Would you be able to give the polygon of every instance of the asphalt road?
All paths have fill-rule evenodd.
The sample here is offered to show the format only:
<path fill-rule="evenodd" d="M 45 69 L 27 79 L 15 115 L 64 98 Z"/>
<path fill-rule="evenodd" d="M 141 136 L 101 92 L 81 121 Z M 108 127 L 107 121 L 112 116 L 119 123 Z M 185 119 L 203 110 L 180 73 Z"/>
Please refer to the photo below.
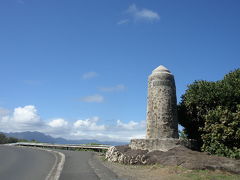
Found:
<path fill-rule="evenodd" d="M 45 151 L 35 149 L 31 148 L 22 147 L 6 146 L 0 145 L 0 179 L 3 180 L 45 180 L 45 179 L 50 171 L 54 165 L 55 161 L 55 157 L 52 153 Z"/>
<path fill-rule="evenodd" d="M 6 146 L 0 145 L 0 180 L 45 180 L 54 165 L 56 159 L 53 153 L 46 151 L 25 147 Z M 81 151 L 76 151 L 58 150 L 54 149 L 54 151 L 59 151 L 65 155 L 65 162 L 60 176 L 60 180 L 119 180 L 115 174 L 107 168 L 95 157 L 93 152 Z"/>
<path fill-rule="evenodd" d="M 64 154 L 65 154 L 65 163 L 62 172 L 60 176 L 60 180 L 118 180 L 117 176 L 114 173 L 104 166 L 93 156 L 94 154 L 93 152 L 83 151 L 74 151 L 60 150 L 56 150 L 58 151 Z"/>

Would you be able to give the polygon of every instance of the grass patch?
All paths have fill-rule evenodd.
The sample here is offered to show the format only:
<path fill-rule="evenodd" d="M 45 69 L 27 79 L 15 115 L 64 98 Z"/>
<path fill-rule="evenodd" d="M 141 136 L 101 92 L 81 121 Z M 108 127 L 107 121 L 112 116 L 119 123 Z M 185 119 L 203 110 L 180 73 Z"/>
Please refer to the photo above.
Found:
<path fill-rule="evenodd" d="M 187 179 L 196 180 L 238 180 L 240 179 L 240 175 L 236 175 L 228 173 L 226 173 L 218 171 L 201 170 L 189 170 L 180 174 L 180 176 Z"/>

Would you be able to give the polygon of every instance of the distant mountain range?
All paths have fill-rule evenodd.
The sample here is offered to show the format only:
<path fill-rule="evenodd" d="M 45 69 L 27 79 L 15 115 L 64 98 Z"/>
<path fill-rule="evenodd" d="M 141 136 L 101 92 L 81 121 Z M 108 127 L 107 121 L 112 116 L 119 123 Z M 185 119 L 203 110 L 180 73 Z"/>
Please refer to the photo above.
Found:
<path fill-rule="evenodd" d="M 74 140 L 69 140 L 62 138 L 55 138 L 49 135 L 47 135 L 43 133 L 35 131 L 34 132 L 28 131 L 24 132 L 19 132 L 3 133 L 7 136 L 10 137 L 14 137 L 19 139 L 23 139 L 31 141 L 31 140 L 35 140 L 39 142 L 45 143 L 62 144 L 84 144 L 95 143 L 102 144 L 115 145 L 119 145 L 128 144 L 127 142 L 123 143 L 125 142 L 104 141 L 100 141 L 92 139 Z"/>

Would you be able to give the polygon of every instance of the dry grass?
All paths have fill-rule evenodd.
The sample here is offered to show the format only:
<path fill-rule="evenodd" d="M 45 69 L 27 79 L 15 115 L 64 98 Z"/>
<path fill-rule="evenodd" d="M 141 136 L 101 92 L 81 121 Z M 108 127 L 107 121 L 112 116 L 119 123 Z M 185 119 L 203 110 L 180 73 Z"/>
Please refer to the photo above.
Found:
<path fill-rule="evenodd" d="M 147 166 L 139 165 L 126 165 L 104 161 L 103 159 L 104 158 L 99 156 L 99 158 L 103 164 L 114 172 L 119 176 L 119 180 L 176 180 L 174 179 L 181 180 L 238 180 L 240 179 L 240 175 L 236 175 L 220 171 L 198 170 L 190 170 L 180 167 L 169 167 L 158 165 L 151 165 Z"/>

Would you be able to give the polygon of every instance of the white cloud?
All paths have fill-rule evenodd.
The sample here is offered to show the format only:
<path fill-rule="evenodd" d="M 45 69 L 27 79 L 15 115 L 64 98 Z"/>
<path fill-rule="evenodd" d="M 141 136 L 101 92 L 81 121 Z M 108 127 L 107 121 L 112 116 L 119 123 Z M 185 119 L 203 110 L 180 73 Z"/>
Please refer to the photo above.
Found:
<path fill-rule="evenodd" d="M 27 105 L 29 106 L 19 107 L 15 108 L 12 113 L 9 110 L 7 114 L 0 114 L 0 125 L 1 129 L 7 132 L 12 131 L 25 131 L 32 130 L 30 131 L 40 130 L 44 125 L 44 123 L 40 118 L 37 113 L 37 109 L 32 105 Z"/>
<path fill-rule="evenodd" d="M 91 79 L 96 77 L 99 75 L 97 73 L 92 71 L 93 72 L 87 72 L 82 75 L 82 78 L 85 79 Z"/>
<path fill-rule="evenodd" d="M 158 14 L 158 13 L 148 9 L 138 9 L 136 5 L 135 4 L 131 4 L 133 5 L 130 5 L 127 11 L 127 12 L 133 16 L 135 17 L 133 18 L 139 19 L 151 21 L 154 20 L 159 20 L 160 18 Z"/>
<path fill-rule="evenodd" d="M 103 125 L 97 125 L 98 120 L 99 122 L 99 117 L 92 117 L 94 118 L 90 118 L 83 120 L 78 120 L 73 124 L 74 128 L 79 129 L 89 130 L 94 131 L 102 131 L 106 129 L 107 128 Z"/>
<path fill-rule="evenodd" d="M 125 24 L 131 21 L 143 21 L 150 22 L 157 21 L 161 18 L 160 17 L 158 13 L 148 9 L 142 8 L 144 9 L 140 9 L 134 4 L 133 4 L 129 6 L 125 13 L 128 15 L 128 18 L 123 19 L 118 22 L 117 24 L 120 25 Z"/>
<path fill-rule="evenodd" d="M 59 119 L 55 119 L 49 122 L 48 125 L 54 128 L 59 128 L 66 127 L 68 124 L 68 122 L 61 118 L 57 118 Z"/>
<path fill-rule="evenodd" d="M 145 121 L 137 122 L 133 121 L 127 122 L 129 123 L 124 123 L 120 120 L 117 120 L 117 127 L 120 128 L 128 130 L 141 129 L 145 128 Z"/>
<path fill-rule="evenodd" d="M 84 119 L 80 119 L 73 122 L 68 121 L 62 118 L 54 119 L 48 121 L 44 120 L 39 116 L 37 112 L 37 108 L 33 105 L 27 105 L 29 106 L 18 107 L 13 110 L 7 110 L 3 108 L 0 108 L 0 125 L 2 132 L 13 132 L 34 131 L 38 131 L 50 135 L 54 137 L 62 137 L 68 139 L 95 139 L 101 141 L 119 141 L 126 142 L 133 138 L 143 138 L 145 135 L 146 125 L 144 120 L 139 122 L 135 121 L 124 122 L 120 120 L 112 121 L 112 123 L 110 124 L 103 123 L 98 116 L 93 117 Z"/>
<path fill-rule="evenodd" d="M 27 105 L 29 106 L 19 107 L 14 109 L 13 116 L 13 121 L 21 123 L 27 123 L 31 124 L 40 122 L 40 118 L 37 114 L 37 110 L 36 110 L 35 106 L 31 105 Z"/>
<path fill-rule="evenodd" d="M 121 20 L 117 23 L 118 25 L 127 24 L 129 21 L 129 19 L 124 19 L 122 20 Z"/>
<path fill-rule="evenodd" d="M 84 102 L 93 103 L 93 102 L 100 103 L 104 101 L 104 97 L 100 95 L 96 94 L 97 95 L 86 96 L 80 99 L 80 101 Z"/>
<path fill-rule="evenodd" d="M 115 86 L 109 87 L 103 87 L 99 88 L 100 91 L 107 92 L 111 92 L 122 91 L 126 89 L 126 87 L 122 84 L 120 84 Z"/>
<path fill-rule="evenodd" d="M 136 126 L 139 124 L 137 122 L 131 121 L 130 122 L 125 124 L 126 123 L 124 123 L 119 120 L 117 120 L 117 126 L 124 129 L 128 129 L 128 130 L 136 128 Z"/>

